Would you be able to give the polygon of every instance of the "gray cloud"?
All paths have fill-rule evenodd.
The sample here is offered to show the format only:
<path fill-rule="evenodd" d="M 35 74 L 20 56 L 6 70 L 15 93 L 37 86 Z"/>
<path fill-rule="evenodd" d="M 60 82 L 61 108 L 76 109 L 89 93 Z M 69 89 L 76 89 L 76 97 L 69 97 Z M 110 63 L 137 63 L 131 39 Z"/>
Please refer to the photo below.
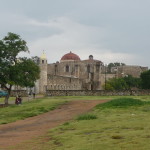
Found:
<path fill-rule="evenodd" d="M 32 55 L 41 55 L 43 49 L 46 51 L 49 62 L 54 62 L 60 59 L 62 55 L 70 51 L 70 50 L 80 55 L 81 59 L 86 59 L 88 55 L 93 54 L 95 58 L 103 61 L 107 63 L 114 61 L 124 62 L 128 64 L 141 65 L 150 66 L 149 60 L 150 50 L 149 52 L 150 44 L 149 40 L 150 38 L 150 28 L 149 30 L 150 22 L 149 18 L 150 16 L 150 12 L 149 8 L 150 4 L 150 0 L 136 0 L 136 2 L 132 0 L 121 1 L 119 0 L 75 0 L 54 0 L 25 0 L 27 1 L 19 0 L 0 0 L 0 17 L 1 19 L 0 38 L 2 38 L 9 32 L 13 32 L 18 34 L 27 41 Z"/>

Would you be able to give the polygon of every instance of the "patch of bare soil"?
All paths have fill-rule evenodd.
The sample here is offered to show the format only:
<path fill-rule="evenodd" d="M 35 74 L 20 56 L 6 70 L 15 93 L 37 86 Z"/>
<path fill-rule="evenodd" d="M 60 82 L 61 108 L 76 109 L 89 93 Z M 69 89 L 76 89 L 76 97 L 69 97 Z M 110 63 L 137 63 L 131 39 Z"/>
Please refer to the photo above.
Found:
<path fill-rule="evenodd" d="M 107 101 L 105 100 L 84 100 L 80 101 L 74 101 L 67 103 L 52 111 L 33 117 L 7 124 L 3 125 L 0 125 L 0 150 L 4 150 L 8 147 L 11 146 L 15 146 L 15 145 L 30 139 L 33 138 L 43 135 L 50 129 L 55 127 L 72 119 L 76 116 L 83 113 L 90 111 L 93 107 L 100 103 L 103 103 Z"/>

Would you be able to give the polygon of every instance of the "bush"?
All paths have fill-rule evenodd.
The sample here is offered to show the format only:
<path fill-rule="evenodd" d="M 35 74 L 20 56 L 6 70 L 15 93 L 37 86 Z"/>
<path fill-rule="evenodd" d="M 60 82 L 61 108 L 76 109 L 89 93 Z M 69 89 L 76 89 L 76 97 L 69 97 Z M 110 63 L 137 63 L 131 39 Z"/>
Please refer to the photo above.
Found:
<path fill-rule="evenodd" d="M 97 116 L 93 114 L 84 114 L 79 116 L 78 116 L 77 120 L 90 120 L 97 119 Z"/>
<path fill-rule="evenodd" d="M 141 106 L 147 103 L 145 102 L 137 99 L 129 98 L 117 98 L 119 99 L 115 99 L 110 101 L 109 102 L 97 105 L 96 108 L 122 108 L 132 106 Z"/>

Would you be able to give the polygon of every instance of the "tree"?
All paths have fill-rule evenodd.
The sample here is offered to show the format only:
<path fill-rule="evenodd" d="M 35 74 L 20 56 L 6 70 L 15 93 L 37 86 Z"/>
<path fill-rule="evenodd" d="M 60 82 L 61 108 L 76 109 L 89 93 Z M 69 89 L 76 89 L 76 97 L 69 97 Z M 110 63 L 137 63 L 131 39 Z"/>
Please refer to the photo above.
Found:
<path fill-rule="evenodd" d="M 32 59 L 38 66 L 40 62 L 40 58 L 38 56 L 34 56 L 33 58 L 32 56 Z"/>
<path fill-rule="evenodd" d="M 17 55 L 21 52 L 29 52 L 28 47 L 27 49 L 26 41 L 22 40 L 19 35 L 12 33 L 8 33 L 8 35 L 3 38 L 0 42 L 0 83 L 1 87 L 5 89 L 8 93 L 8 97 L 7 95 L 5 99 L 5 104 L 8 104 L 8 100 L 10 96 L 12 87 L 13 85 L 17 85 L 23 87 L 27 87 L 27 86 L 31 87 L 34 86 L 34 82 L 39 78 L 40 69 L 39 68 L 32 59 L 23 57 L 22 58 Z"/>
<path fill-rule="evenodd" d="M 128 75 L 122 78 L 125 80 L 125 81 L 128 87 L 127 89 L 138 88 L 140 88 L 141 84 L 141 79 L 140 78 L 136 78 L 131 75 Z"/>
<path fill-rule="evenodd" d="M 132 75 L 127 75 L 129 76 L 126 76 L 122 78 L 113 78 L 107 81 L 106 84 L 106 90 L 129 90 L 133 88 L 139 88 L 141 83 L 141 82 L 140 78 L 136 78 L 131 76 Z"/>
<path fill-rule="evenodd" d="M 146 71 L 140 74 L 142 75 L 140 75 L 141 81 L 141 85 L 143 89 L 150 89 L 150 70 Z"/>
<path fill-rule="evenodd" d="M 109 80 L 106 82 L 106 91 L 107 90 L 125 90 L 127 87 L 127 85 L 123 78 L 117 78 L 119 79 L 113 78 Z M 107 89 L 108 87 L 111 89 Z"/>

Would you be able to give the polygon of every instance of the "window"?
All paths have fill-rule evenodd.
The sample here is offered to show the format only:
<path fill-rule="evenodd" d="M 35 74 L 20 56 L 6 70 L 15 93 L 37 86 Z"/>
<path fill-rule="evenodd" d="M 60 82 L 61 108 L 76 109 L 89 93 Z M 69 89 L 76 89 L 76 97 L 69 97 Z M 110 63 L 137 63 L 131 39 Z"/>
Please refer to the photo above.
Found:
<path fill-rule="evenodd" d="M 69 72 L 69 66 L 67 64 L 65 71 L 66 69 L 66 72 Z"/>
<path fill-rule="evenodd" d="M 42 64 L 44 64 L 44 60 L 42 60 Z"/>
<path fill-rule="evenodd" d="M 99 72 L 100 66 L 101 65 L 96 65 L 96 72 Z"/>
<path fill-rule="evenodd" d="M 88 65 L 87 67 L 87 71 L 89 74 L 90 70 L 90 65 Z"/>
<path fill-rule="evenodd" d="M 56 64 L 55 66 L 55 76 L 57 74 L 58 70 L 58 68 Z"/>
<path fill-rule="evenodd" d="M 78 65 L 75 65 L 75 69 L 77 72 L 78 68 Z"/>

